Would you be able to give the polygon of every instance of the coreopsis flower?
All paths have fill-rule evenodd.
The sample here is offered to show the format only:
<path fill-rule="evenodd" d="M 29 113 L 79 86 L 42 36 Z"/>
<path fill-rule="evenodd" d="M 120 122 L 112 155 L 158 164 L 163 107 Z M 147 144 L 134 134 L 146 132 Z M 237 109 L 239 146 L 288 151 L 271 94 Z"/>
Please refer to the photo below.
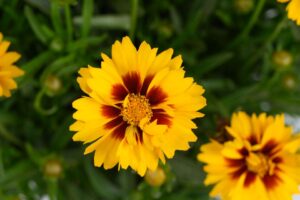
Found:
<path fill-rule="evenodd" d="M 288 13 L 288 17 L 292 20 L 296 21 L 297 25 L 300 25 L 300 0 L 276 0 L 279 2 L 284 3 L 289 2 L 287 8 Z"/>
<path fill-rule="evenodd" d="M 216 184 L 209 195 L 213 196 L 219 196 L 223 199 L 228 200 L 292 200 L 292 195 L 299 193 L 300 177 L 300 158 L 297 152 L 300 146 L 300 137 L 292 134 L 292 128 L 284 125 L 284 115 L 268 116 L 265 113 L 258 115 L 249 116 L 244 112 L 240 112 L 233 115 L 231 121 L 231 125 L 226 128 L 228 132 L 234 139 L 221 143 L 213 139 L 210 143 L 204 145 L 200 148 L 201 152 L 197 159 L 207 164 L 204 168 L 208 175 L 205 180 L 205 185 Z"/>
<path fill-rule="evenodd" d="M 11 90 L 17 88 L 17 85 L 14 79 L 15 78 L 20 76 L 24 74 L 24 71 L 17 67 L 14 63 L 18 60 L 19 60 L 20 56 L 21 55 L 16 52 L 7 52 L 8 47 L 10 46 L 10 42 L 6 41 L 3 41 L 3 36 L 1 32 L 0 35 L 0 98 L 1 96 L 10 97 L 11 95 Z"/>
<path fill-rule="evenodd" d="M 119 168 L 128 168 L 129 166 L 143 176 L 148 168 L 153 171 L 157 168 L 159 160 L 165 163 L 165 157 L 173 158 L 175 150 L 187 150 L 190 142 L 196 141 L 197 137 L 191 130 L 197 128 L 192 119 L 204 116 L 198 110 L 206 106 L 206 100 L 202 95 L 205 90 L 194 82 L 193 78 L 185 77 L 185 72 L 181 66 L 183 61 L 180 55 L 172 59 L 173 50 L 169 49 L 157 55 L 157 48 L 152 48 L 144 41 L 137 50 L 128 37 L 124 37 L 121 42 L 117 41 L 112 45 L 112 59 L 101 53 L 102 60 L 100 68 L 91 66 L 80 69 L 78 83 L 87 96 L 80 98 L 73 102 L 73 107 L 78 110 L 73 116 L 77 121 L 71 125 L 70 130 L 78 132 L 73 136 L 73 141 L 82 141 L 90 144 L 85 151 L 85 155 L 94 151 L 94 165 L 99 167 L 103 165 L 105 169 L 109 169 L 118 164 Z"/>

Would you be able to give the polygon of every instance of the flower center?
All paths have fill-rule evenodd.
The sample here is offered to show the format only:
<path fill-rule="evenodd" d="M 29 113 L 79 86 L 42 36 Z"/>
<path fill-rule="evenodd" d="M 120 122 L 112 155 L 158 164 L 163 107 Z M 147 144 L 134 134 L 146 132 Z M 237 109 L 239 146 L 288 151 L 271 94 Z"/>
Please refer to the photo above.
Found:
<path fill-rule="evenodd" d="M 248 170 L 257 174 L 261 177 L 264 177 L 266 173 L 271 173 L 272 169 L 274 164 L 268 160 L 266 156 L 260 153 L 254 153 L 252 151 L 246 159 Z"/>
<path fill-rule="evenodd" d="M 145 96 L 141 95 L 137 95 L 132 93 L 132 94 L 127 95 L 123 103 L 123 107 L 121 111 L 121 115 L 123 116 L 124 121 L 132 125 L 138 126 L 142 121 L 143 124 L 148 123 L 153 115 L 151 107 L 149 103 L 149 101 Z"/>

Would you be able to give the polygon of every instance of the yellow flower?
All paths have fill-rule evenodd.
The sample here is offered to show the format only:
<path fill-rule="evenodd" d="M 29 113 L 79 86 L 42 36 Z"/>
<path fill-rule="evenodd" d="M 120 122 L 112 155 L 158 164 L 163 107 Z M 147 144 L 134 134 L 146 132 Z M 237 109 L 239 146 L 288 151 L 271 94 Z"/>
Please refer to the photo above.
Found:
<path fill-rule="evenodd" d="M 233 115 L 230 126 L 226 128 L 228 132 L 234 139 L 228 141 L 223 144 L 213 140 L 209 143 L 201 147 L 201 152 L 198 156 L 198 160 L 206 163 L 204 169 L 208 174 L 205 181 L 205 185 L 216 184 L 210 194 L 212 196 L 221 196 L 222 199 L 229 200 L 292 200 L 292 195 L 299 193 L 300 177 L 300 155 L 296 153 L 300 146 L 300 137 L 292 134 L 292 128 L 284 125 L 284 115 L 268 116 L 264 113 L 257 116 L 257 115 L 248 116 L 245 112 L 240 112 Z"/>
<path fill-rule="evenodd" d="M 144 41 L 137 50 L 128 37 L 123 37 L 122 42 L 116 41 L 112 47 L 112 59 L 102 53 L 101 68 L 91 67 L 80 69 L 78 81 L 81 88 L 87 95 L 73 102 L 73 107 L 78 110 L 73 116 L 77 121 L 70 126 L 70 130 L 78 132 L 73 136 L 73 141 L 82 141 L 86 143 L 92 143 L 85 149 L 85 155 L 95 151 L 94 160 L 94 165 L 99 167 L 103 165 L 105 169 L 109 169 L 118 164 L 119 168 L 127 169 L 129 166 L 143 176 L 148 168 L 153 171 L 157 168 L 159 159 L 165 163 L 165 157 L 173 158 L 175 150 L 187 150 L 190 142 L 196 141 L 197 138 L 191 130 L 197 128 L 192 119 L 202 117 L 202 113 L 196 112 L 207 104 L 203 95 L 204 89 L 195 83 L 193 78 L 185 78 L 185 72 L 181 66 L 182 62 L 181 56 L 172 58 L 173 50 L 169 49 L 157 55 L 157 48 L 152 48 Z"/>
<path fill-rule="evenodd" d="M 13 64 L 20 58 L 20 54 L 19 54 L 15 52 L 7 52 L 7 50 L 10 44 L 11 43 L 7 41 L 3 41 L 3 36 L 1 32 L 0 35 L 0 97 L 3 96 L 8 97 L 12 96 L 10 90 L 18 88 L 17 87 L 17 85 L 13 78 L 18 77 L 24 74 L 24 71 L 20 69 L 16 66 Z"/>
<path fill-rule="evenodd" d="M 296 21 L 297 25 L 300 25 L 300 0 L 276 0 L 279 2 L 284 3 L 289 2 L 288 7 L 287 5 L 288 17 L 291 19 L 295 21 Z"/>

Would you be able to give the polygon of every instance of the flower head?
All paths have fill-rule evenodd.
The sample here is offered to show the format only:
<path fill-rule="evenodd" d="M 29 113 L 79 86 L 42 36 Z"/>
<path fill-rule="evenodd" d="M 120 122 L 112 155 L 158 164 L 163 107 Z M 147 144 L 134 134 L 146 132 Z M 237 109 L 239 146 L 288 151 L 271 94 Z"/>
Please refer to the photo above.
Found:
<path fill-rule="evenodd" d="M 121 42 L 117 41 L 112 45 L 112 59 L 102 53 L 101 68 L 91 67 L 80 69 L 79 73 L 81 76 L 77 79 L 80 86 L 87 96 L 80 98 L 73 102 L 73 107 L 78 111 L 72 116 L 77 120 L 69 129 L 78 132 L 73 136 L 73 140 L 91 144 L 85 149 L 85 154 L 95 152 L 94 159 L 95 166 L 103 166 L 106 170 L 118 164 L 120 168 L 128 168 L 129 166 L 143 176 L 148 168 L 153 171 L 157 168 L 159 159 L 165 163 L 165 157 L 173 158 L 175 150 L 187 150 L 190 142 L 196 141 L 197 138 L 191 130 L 197 128 L 192 119 L 204 116 L 197 111 L 205 106 L 206 102 L 203 96 L 204 89 L 195 83 L 193 79 L 184 77 L 185 72 L 181 66 L 182 62 L 181 56 L 172 58 L 173 50 L 169 49 L 157 55 L 157 48 L 151 49 L 150 45 L 144 41 L 137 50 L 128 37 L 124 37 Z"/>
<path fill-rule="evenodd" d="M 210 194 L 212 196 L 216 196 L 220 195 L 224 200 L 251 200 L 255 199 L 260 200 L 292 200 L 292 194 L 299 193 L 300 177 L 300 155 L 296 153 L 300 144 L 300 137 L 292 134 L 292 127 L 284 126 L 284 115 L 268 116 L 263 113 L 258 116 L 254 114 L 250 116 L 243 112 L 240 112 L 233 115 L 230 126 L 226 128 L 228 132 L 234 138 L 228 141 L 223 144 L 213 140 L 209 143 L 201 147 L 201 152 L 197 159 L 207 164 L 204 169 L 208 174 L 205 181 L 205 185 L 216 184 Z"/>
<path fill-rule="evenodd" d="M 300 10 L 299 12 L 300 6 L 300 0 L 276 0 L 279 2 L 284 3 L 289 2 L 287 8 L 288 13 L 288 17 L 292 20 L 296 21 L 297 25 L 300 25 Z"/>
<path fill-rule="evenodd" d="M 18 77 L 24 74 L 23 70 L 20 69 L 16 66 L 13 63 L 20 59 L 20 54 L 19 54 L 15 52 L 7 52 L 7 50 L 10 44 L 11 43 L 7 41 L 3 41 L 3 36 L 1 32 L 0 35 L 0 97 L 3 96 L 8 97 L 12 96 L 10 90 L 17 88 L 17 85 L 13 78 Z"/>

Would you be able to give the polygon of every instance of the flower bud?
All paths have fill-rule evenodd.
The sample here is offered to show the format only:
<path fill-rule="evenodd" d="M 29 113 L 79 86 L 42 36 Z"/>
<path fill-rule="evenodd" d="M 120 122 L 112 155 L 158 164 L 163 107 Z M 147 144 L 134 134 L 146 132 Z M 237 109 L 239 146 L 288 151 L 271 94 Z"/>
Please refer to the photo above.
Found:
<path fill-rule="evenodd" d="M 253 0 L 235 0 L 234 3 L 235 10 L 239 13 L 243 14 L 247 14 L 248 13 L 253 9 L 254 5 L 254 4 Z"/>
<path fill-rule="evenodd" d="M 61 81 L 58 76 L 53 75 L 49 75 L 45 80 L 44 85 L 45 83 L 46 90 L 46 92 L 49 96 L 53 96 L 57 94 L 61 91 L 62 85 Z"/>
<path fill-rule="evenodd" d="M 62 51 L 64 47 L 63 42 L 59 39 L 55 38 L 55 40 L 54 38 L 50 44 L 50 48 L 54 51 L 58 52 Z"/>
<path fill-rule="evenodd" d="M 159 33 L 165 38 L 169 38 L 173 35 L 173 31 L 172 27 L 168 24 L 166 23 L 164 23 L 160 25 L 159 29 Z"/>
<path fill-rule="evenodd" d="M 287 51 L 283 50 L 279 50 L 281 51 L 274 52 L 272 57 L 273 61 L 273 62 L 275 65 L 277 69 L 285 69 L 289 67 L 292 63 L 293 59 L 292 55 Z"/>
<path fill-rule="evenodd" d="M 150 185 L 154 187 L 158 187 L 162 185 L 164 183 L 166 179 L 166 175 L 163 169 L 159 167 L 157 169 L 153 171 L 149 170 L 146 173 L 145 177 L 145 181 Z"/>
<path fill-rule="evenodd" d="M 61 161 L 58 159 L 50 159 L 46 161 L 44 165 L 44 175 L 49 178 L 59 178 L 62 174 L 63 169 Z"/>
<path fill-rule="evenodd" d="M 291 74 L 288 74 L 284 75 L 282 79 L 282 83 L 285 89 L 290 90 L 292 90 L 296 88 L 297 86 L 297 79 L 295 75 Z"/>

